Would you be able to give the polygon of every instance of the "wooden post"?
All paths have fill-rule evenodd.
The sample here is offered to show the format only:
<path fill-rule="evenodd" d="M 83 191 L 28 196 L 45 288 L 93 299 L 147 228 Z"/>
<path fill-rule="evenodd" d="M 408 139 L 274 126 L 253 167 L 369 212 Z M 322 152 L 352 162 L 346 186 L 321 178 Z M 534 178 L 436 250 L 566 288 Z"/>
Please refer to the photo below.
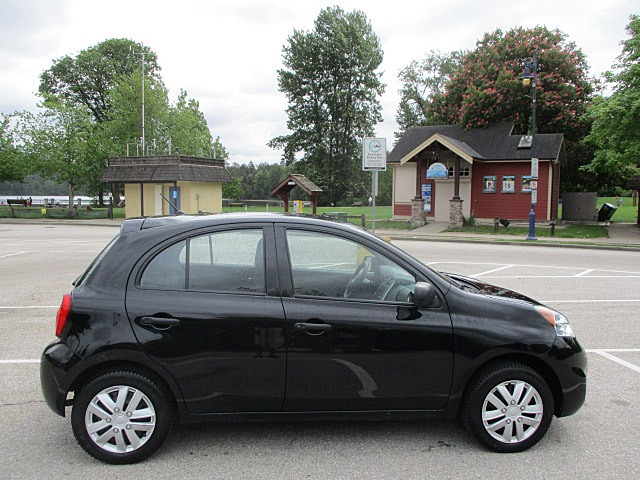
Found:
<path fill-rule="evenodd" d="M 142 183 L 140 183 L 140 189 L 141 207 L 141 211 L 140 215 L 141 217 L 144 216 L 144 184 Z"/>

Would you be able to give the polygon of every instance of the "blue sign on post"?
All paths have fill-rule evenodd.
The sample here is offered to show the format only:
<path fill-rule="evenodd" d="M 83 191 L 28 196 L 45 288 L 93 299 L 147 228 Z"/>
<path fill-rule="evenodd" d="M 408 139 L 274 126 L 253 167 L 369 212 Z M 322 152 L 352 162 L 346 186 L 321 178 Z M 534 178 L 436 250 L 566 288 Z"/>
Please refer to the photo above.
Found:
<path fill-rule="evenodd" d="M 431 213 L 432 209 L 432 184 L 422 184 L 422 198 L 424 202 L 424 213 Z"/>
<path fill-rule="evenodd" d="M 170 215 L 177 215 L 179 210 L 181 210 L 180 201 L 180 187 L 169 187 L 170 207 Z"/>

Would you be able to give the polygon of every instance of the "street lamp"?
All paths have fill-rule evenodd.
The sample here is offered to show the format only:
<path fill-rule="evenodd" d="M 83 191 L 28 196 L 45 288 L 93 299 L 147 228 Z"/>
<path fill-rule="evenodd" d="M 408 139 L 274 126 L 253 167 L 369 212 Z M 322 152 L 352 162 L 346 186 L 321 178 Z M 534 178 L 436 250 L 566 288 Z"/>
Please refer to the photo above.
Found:
<path fill-rule="evenodd" d="M 520 78 L 525 86 L 532 85 L 532 109 L 530 133 L 532 137 L 532 147 L 535 140 L 536 128 L 536 91 L 538 64 L 537 49 L 534 49 L 532 59 L 523 61 L 523 71 Z M 529 215 L 529 233 L 526 240 L 537 240 L 535 233 L 535 204 L 537 201 L 537 188 L 538 164 L 537 159 L 532 157 L 531 172 L 531 180 L 532 184 L 531 189 L 531 207 Z"/>

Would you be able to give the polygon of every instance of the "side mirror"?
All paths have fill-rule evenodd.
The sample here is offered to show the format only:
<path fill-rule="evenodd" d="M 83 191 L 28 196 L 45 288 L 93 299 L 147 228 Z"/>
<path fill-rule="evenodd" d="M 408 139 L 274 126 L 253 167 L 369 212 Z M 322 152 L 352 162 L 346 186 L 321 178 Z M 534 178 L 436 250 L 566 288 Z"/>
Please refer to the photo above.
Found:
<path fill-rule="evenodd" d="M 437 295 L 435 287 L 431 283 L 425 282 L 417 282 L 413 293 L 412 300 L 414 307 L 419 308 L 436 308 L 441 306 L 441 302 Z"/>

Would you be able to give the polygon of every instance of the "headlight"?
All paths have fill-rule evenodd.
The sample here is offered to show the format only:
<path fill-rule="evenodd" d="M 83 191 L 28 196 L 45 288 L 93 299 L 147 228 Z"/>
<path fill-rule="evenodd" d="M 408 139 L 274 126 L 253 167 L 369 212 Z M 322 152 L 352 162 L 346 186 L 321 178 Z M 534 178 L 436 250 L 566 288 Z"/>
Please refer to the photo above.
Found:
<path fill-rule="evenodd" d="M 552 325 L 553 325 L 556 331 L 556 335 L 564 337 L 569 337 L 574 338 L 575 336 L 569 322 L 564 315 L 547 307 L 541 306 L 535 306 L 536 311 Z"/>

